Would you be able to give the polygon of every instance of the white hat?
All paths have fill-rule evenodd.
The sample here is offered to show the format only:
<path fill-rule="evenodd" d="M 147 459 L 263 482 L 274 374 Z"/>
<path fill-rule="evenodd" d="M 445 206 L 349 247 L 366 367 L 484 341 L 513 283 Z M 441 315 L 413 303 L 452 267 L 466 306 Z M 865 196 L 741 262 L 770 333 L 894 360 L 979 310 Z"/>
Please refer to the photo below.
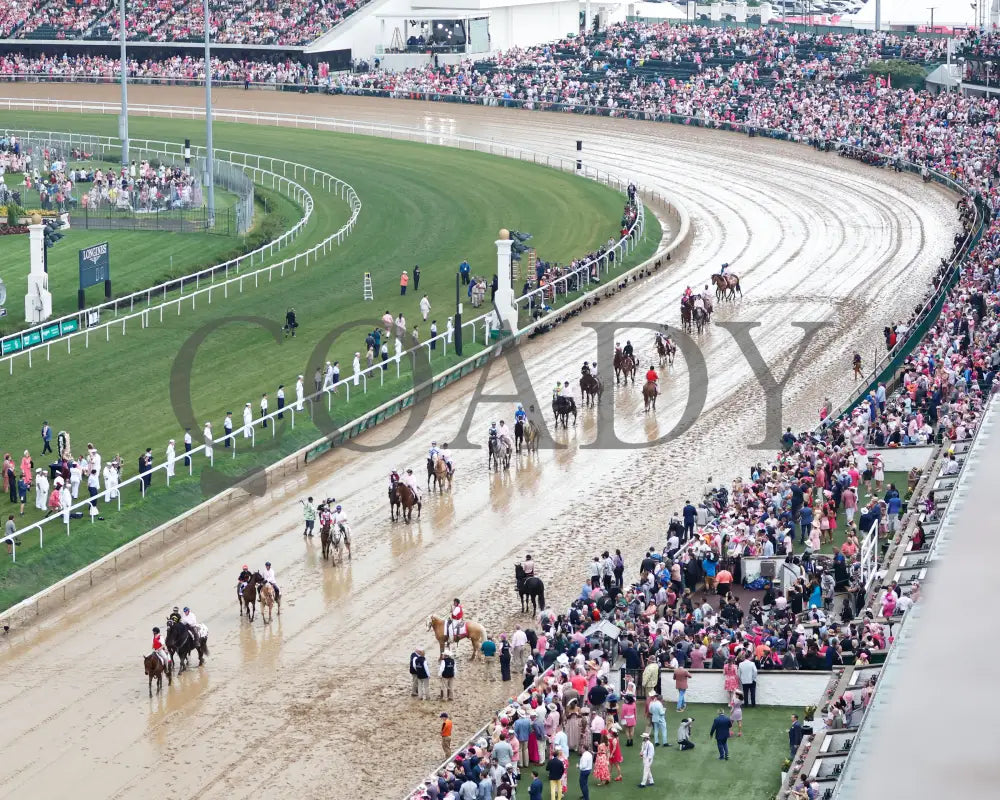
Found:
<path fill-rule="evenodd" d="M 655 689 L 648 691 L 648 696 L 651 697 L 656 697 L 657 693 Z"/>

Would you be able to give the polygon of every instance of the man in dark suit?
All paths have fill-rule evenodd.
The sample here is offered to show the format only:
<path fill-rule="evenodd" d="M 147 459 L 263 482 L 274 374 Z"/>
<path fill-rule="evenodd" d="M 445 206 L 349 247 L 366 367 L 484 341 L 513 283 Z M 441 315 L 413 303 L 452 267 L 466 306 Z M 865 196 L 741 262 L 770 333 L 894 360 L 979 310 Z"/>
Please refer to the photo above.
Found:
<path fill-rule="evenodd" d="M 536 770 L 532 770 L 533 779 L 528 789 L 529 795 L 529 800 L 542 800 L 543 784 Z"/>
<path fill-rule="evenodd" d="M 713 721 L 710 733 L 710 737 L 715 737 L 719 753 L 719 760 L 729 760 L 728 745 L 728 741 L 732 724 L 731 719 L 725 714 L 724 710 L 720 709 L 718 715 Z"/>
<path fill-rule="evenodd" d="M 151 482 L 151 473 L 153 465 L 153 458 L 151 448 L 147 448 L 145 452 L 139 459 L 139 471 L 142 477 L 144 492 L 149 490 Z"/>
<path fill-rule="evenodd" d="M 694 534 L 695 523 L 697 518 L 697 508 L 688 500 L 683 508 L 684 529 L 683 534 L 682 543 Z"/>
<path fill-rule="evenodd" d="M 790 751 L 790 760 L 794 761 L 796 753 L 803 738 L 803 732 L 802 725 L 797 715 L 794 714 L 791 716 L 792 724 L 788 732 Z"/>

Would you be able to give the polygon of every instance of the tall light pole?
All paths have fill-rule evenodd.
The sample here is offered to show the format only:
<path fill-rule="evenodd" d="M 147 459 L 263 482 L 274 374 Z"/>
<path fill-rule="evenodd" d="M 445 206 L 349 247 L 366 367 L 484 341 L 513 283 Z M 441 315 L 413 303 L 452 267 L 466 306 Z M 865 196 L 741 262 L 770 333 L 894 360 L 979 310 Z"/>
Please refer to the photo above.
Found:
<path fill-rule="evenodd" d="M 127 80 L 128 76 L 126 48 L 125 0 L 119 0 L 120 55 L 121 112 L 119 122 L 119 136 L 121 143 L 121 157 L 122 165 L 127 167 L 129 163 L 128 103 L 127 96 Z"/>
<path fill-rule="evenodd" d="M 211 59 L 210 46 L 210 27 L 209 4 L 208 0 L 204 0 L 204 51 L 206 98 L 206 154 L 207 176 L 207 200 L 208 222 L 209 227 L 213 227 L 215 223 L 214 169 L 213 125 Z"/>
<path fill-rule="evenodd" d="M 881 0 L 875 0 L 875 31 L 879 32 L 881 28 Z"/>
<path fill-rule="evenodd" d="M 931 33 L 935 32 L 934 31 L 934 13 L 937 7 L 927 7 L 930 12 L 930 21 Z"/>

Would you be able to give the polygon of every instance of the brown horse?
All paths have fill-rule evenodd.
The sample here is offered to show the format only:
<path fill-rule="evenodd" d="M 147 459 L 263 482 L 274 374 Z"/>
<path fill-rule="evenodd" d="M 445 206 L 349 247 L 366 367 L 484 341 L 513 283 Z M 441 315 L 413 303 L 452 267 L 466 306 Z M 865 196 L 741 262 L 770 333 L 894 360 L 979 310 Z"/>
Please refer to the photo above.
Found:
<path fill-rule="evenodd" d="M 433 461 L 433 473 L 434 487 L 439 491 L 443 491 L 446 483 L 449 491 L 452 489 L 452 474 L 447 464 L 442 456 L 436 455 Z"/>
<path fill-rule="evenodd" d="M 412 509 L 416 505 L 418 520 L 420 516 L 422 503 L 412 490 L 401 482 L 397 481 L 390 490 L 390 511 L 392 521 L 396 520 L 396 510 L 399 509 L 399 517 L 409 524 L 412 520 Z"/>
<path fill-rule="evenodd" d="M 243 587 L 242 591 L 238 588 L 237 592 L 241 610 L 241 619 L 244 612 L 251 623 L 255 615 L 257 596 L 257 592 L 259 584 L 263 579 L 259 572 L 254 572 Z"/>
<path fill-rule="evenodd" d="M 603 386 L 601 380 L 590 373 L 586 373 L 580 378 L 581 395 L 587 406 L 592 406 L 600 402 L 603 391 Z"/>
<path fill-rule="evenodd" d="M 280 599 L 276 598 L 275 590 L 270 582 L 264 581 L 259 590 L 260 601 L 268 614 L 267 619 L 263 619 L 263 611 L 262 614 L 262 619 L 265 624 L 270 623 L 273 617 L 273 610 L 275 605 L 277 605 L 277 612 L 280 617 Z"/>
<path fill-rule="evenodd" d="M 677 348 L 675 344 L 670 339 L 662 337 L 658 332 L 656 335 L 656 347 L 660 360 L 660 364 L 662 367 L 665 363 L 670 366 L 673 366 Z"/>
<path fill-rule="evenodd" d="M 172 660 L 164 662 L 154 652 L 143 657 L 145 674 L 149 679 L 149 696 L 152 697 L 152 683 L 155 677 L 157 684 L 157 695 L 162 689 L 163 674 L 167 674 L 168 685 L 172 685 Z"/>
<path fill-rule="evenodd" d="M 656 399 L 658 392 L 655 382 L 651 381 L 647 381 L 644 386 L 642 392 L 644 403 L 644 411 L 648 412 L 651 407 L 655 411 Z"/>
<path fill-rule="evenodd" d="M 621 351 L 616 351 L 613 363 L 617 385 L 622 378 L 627 382 L 630 378 L 634 384 L 637 366 L 634 356 L 626 355 Z"/>
<path fill-rule="evenodd" d="M 473 649 L 473 660 L 476 660 L 483 642 L 486 638 L 486 633 L 483 627 L 477 623 L 466 619 L 464 632 L 456 637 L 453 637 L 456 642 L 465 639 L 470 639 Z M 442 655 L 449 640 L 445 632 L 445 621 L 436 615 L 432 615 L 429 619 L 427 630 L 433 630 L 439 644 Z"/>
<path fill-rule="evenodd" d="M 719 274 L 713 274 L 711 277 L 716 290 L 716 298 L 720 300 L 735 300 L 737 292 L 742 298 L 742 294 L 739 277 L 734 272 L 727 275 Z"/>

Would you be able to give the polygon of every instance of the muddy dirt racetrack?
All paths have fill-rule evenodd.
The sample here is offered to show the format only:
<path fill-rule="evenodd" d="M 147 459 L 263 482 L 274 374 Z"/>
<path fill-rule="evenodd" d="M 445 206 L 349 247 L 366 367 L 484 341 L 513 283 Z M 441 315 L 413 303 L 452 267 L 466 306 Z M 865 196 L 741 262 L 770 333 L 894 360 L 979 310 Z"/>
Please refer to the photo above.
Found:
<path fill-rule="evenodd" d="M 0 797 L 167 797 L 240 798 L 399 797 L 439 761 L 438 702 L 419 704 L 408 696 L 407 654 L 418 644 L 437 656 L 425 621 L 460 596 L 468 614 L 496 632 L 514 623 L 513 561 L 531 551 L 546 582 L 550 604 L 564 609 L 585 578 L 588 558 L 605 547 L 622 547 L 631 576 L 644 547 L 662 541 L 666 518 L 711 477 L 728 482 L 762 454 L 746 447 L 763 436 L 762 391 L 729 332 L 714 326 L 699 338 L 709 374 L 705 411 L 679 439 L 650 449 L 585 450 L 596 434 L 596 414 L 584 409 L 576 426 L 553 435 L 566 448 L 515 459 L 509 474 L 488 475 L 483 450 L 460 451 L 454 493 L 426 499 L 420 521 L 390 524 L 385 492 L 388 469 L 409 466 L 421 473 L 430 440 L 450 441 L 462 425 L 476 376 L 436 395 L 416 435 L 377 453 L 336 452 L 166 554 L 127 572 L 35 629 L 14 632 L 0 644 L 0 753 Z M 791 321 L 830 321 L 789 379 L 784 395 L 784 422 L 798 430 L 813 423 L 825 395 L 836 401 L 852 389 L 849 364 L 854 349 L 871 354 L 885 324 L 905 317 L 922 295 L 939 258 L 947 255 L 956 225 L 952 196 L 912 178 L 872 169 L 800 146 L 672 126 L 433 104 L 219 90 L 216 107 L 268 109 L 385 122 L 487 138 L 569 156 L 580 137 L 589 163 L 672 195 L 690 211 L 693 227 L 688 251 L 643 285 L 602 303 L 583 320 L 677 321 L 677 300 L 686 285 L 701 285 L 726 260 L 743 278 L 744 300 L 722 309 L 715 319 L 760 322 L 752 337 L 774 374 L 781 377 L 802 335 Z M 211 631 L 211 658 L 149 701 L 139 657 L 148 651 L 149 632 L 175 604 L 189 604 Z M 583 358 L 594 359 L 596 336 L 577 318 L 521 348 L 536 395 L 547 412 L 549 389 L 557 379 L 576 383 Z M 603 404 L 615 407 L 615 429 L 623 442 L 642 443 L 661 437 L 676 424 L 688 395 L 688 368 L 678 359 L 655 414 L 644 414 L 639 388 L 606 389 Z M 317 541 L 302 538 L 300 497 L 334 495 L 345 504 L 355 532 L 354 560 L 345 568 L 324 565 Z M 233 589 L 239 566 L 273 561 L 286 602 L 272 625 L 241 623 Z M 479 727 L 515 685 L 485 684 L 462 646 L 457 699 L 450 704 L 457 740 Z M 3 85 L 0 95 L 115 100 L 115 87 Z M 132 87 L 132 102 L 195 106 L 204 98 L 201 90 Z M 470 440 L 481 446 L 490 420 L 512 417 L 511 403 L 479 406 L 472 415 Z M 504 361 L 494 364 L 486 389 L 494 394 L 513 391 Z M 625 330 L 617 338 L 632 338 L 646 367 L 652 350 L 651 333 Z M 403 426 L 399 419 L 363 438 L 365 446 L 392 440 Z"/>

